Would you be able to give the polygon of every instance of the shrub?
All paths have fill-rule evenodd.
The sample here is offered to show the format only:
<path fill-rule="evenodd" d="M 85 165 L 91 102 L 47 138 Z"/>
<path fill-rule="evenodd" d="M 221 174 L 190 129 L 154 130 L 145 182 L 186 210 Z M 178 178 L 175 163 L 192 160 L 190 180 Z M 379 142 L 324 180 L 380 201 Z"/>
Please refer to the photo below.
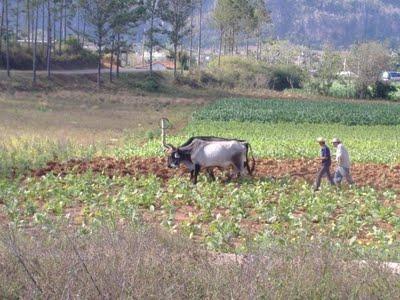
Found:
<path fill-rule="evenodd" d="M 159 82 L 155 76 L 146 76 L 144 80 L 143 81 L 139 83 L 139 88 L 149 92 L 154 92 L 158 91 L 160 87 L 160 83 Z"/>
<path fill-rule="evenodd" d="M 394 85 L 382 82 L 381 81 L 377 81 L 374 86 L 373 89 L 373 97 L 375 98 L 388 99 L 390 93 L 398 91 L 397 90 L 397 89 Z"/>
<path fill-rule="evenodd" d="M 189 76 L 186 76 L 178 74 L 176 78 L 175 79 L 175 83 L 179 84 L 180 85 L 186 85 L 190 87 L 195 89 L 200 87 L 200 86 L 197 79 L 193 77 Z"/>
<path fill-rule="evenodd" d="M 347 83 L 340 81 L 334 81 L 328 91 L 328 95 L 331 96 L 338 98 L 355 98 L 357 93 L 356 94 L 356 89 L 353 83 Z"/>
<path fill-rule="evenodd" d="M 12 69 L 21 70 L 32 69 L 32 64 L 33 64 L 32 60 L 33 54 L 31 48 L 23 47 L 18 44 L 13 44 L 10 48 L 10 54 L 9 58 L 10 62 L 10 66 Z M 3 50 L 0 54 L 0 68 L 6 68 L 6 54 Z M 37 64 L 38 68 L 42 68 L 43 64 L 44 64 L 45 60 L 41 52 L 42 51 L 38 51 Z"/>
<path fill-rule="evenodd" d="M 81 47 L 79 43 L 76 39 L 69 39 L 63 47 L 61 55 L 52 55 L 52 63 L 54 68 L 70 69 L 80 67 L 95 67 L 97 64 L 97 55 Z M 20 70 L 31 70 L 33 62 L 32 60 L 33 54 L 32 49 L 18 44 L 12 44 L 10 48 L 10 65 L 11 69 Z M 38 46 L 37 59 L 37 69 L 46 69 L 46 58 L 45 53 L 42 53 L 41 46 Z M 4 50 L 0 54 L 0 68 L 6 68 L 6 56 Z"/>
<path fill-rule="evenodd" d="M 215 85 L 220 83 L 216 77 L 212 74 L 208 72 L 204 72 L 202 71 L 200 75 L 200 81 L 202 84 L 211 85 Z"/>
<path fill-rule="evenodd" d="M 267 88 L 270 80 L 271 69 L 265 63 L 251 59 L 235 56 L 225 56 L 221 58 L 221 64 L 218 68 L 218 61 L 216 60 L 211 61 L 209 65 L 209 73 L 211 73 L 217 82 L 223 86 L 230 88 L 237 86 L 239 87 L 252 88 Z"/>
<path fill-rule="evenodd" d="M 282 65 L 272 68 L 272 74 L 271 78 L 269 82 L 269 87 L 272 89 L 281 91 L 286 89 L 301 88 L 306 76 L 302 69 L 297 66 L 293 65 Z"/>
<path fill-rule="evenodd" d="M 400 88 L 397 86 L 395 86 L 395 90 L 390 92 L 389 91 L 388 98 L 389 100 L 396 101 L 400 101 Z"/>

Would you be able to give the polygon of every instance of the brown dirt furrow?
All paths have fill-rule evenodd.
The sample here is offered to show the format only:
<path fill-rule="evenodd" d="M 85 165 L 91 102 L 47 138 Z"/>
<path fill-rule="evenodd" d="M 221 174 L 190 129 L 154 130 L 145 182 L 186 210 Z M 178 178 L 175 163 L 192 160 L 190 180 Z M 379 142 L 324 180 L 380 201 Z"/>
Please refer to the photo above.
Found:
<path fill-rule="evenodd" d="M 71 173 L 76 174 L 81 174 L 90 170 L 96 173 L 100 173 L 111 177 L 116 176 L 131 176 L 154 175 L 166 181 L 175 176 L 188 176 L 184 166 L 177 170 L 167 168 L 166 159 L 161 157 L 143 158 L 134 158 L 127 160 L 119 160 L 108 157 L 100 157 L 89 161 L 74 159 L 64 162 L 50 161 L 45 167 L 31 171 L 31 176 L 40 177 L 49 173 L 60 176 L 64 176 Z M 302 179 L 312 183 L 315 178 L 320 162 L 306 159 L 286 159 L 282 160 L 272 159 L 258 159 L 256 162 L 255 178 L 276 178 L 289 177 L 293 179 Z M 400 191 L 400 165 L 391 166 L 384 164 L 365 163 L 361 164 L 357 163 L 352 166 L 352 175 L 357 185 L 362 186 L 371 186 L 378 189 L 392 189 Z M 332 173 L 334 170 L 334 166 L 332 166 Z M 222 174 L 217 173 L 217 176 Z"/>

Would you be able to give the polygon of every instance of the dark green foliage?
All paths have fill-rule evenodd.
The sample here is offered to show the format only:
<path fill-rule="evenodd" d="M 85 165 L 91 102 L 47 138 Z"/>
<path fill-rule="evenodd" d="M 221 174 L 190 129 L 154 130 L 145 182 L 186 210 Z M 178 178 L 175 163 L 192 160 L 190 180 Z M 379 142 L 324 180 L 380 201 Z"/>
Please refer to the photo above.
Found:
<path fill-rule="evenodd" d="M 62 53 L 59 55 L 52 56 L 53 62 L 53 67 L 57 69 L 58 68 L 66 69 L 95 67 L 97 62 L 97 55 L 85 49 L 83 49 L 76 39 L 69 39 L 62 49 Z M 10 49 L 10 68 L 16 70 L 32 70 L 32 58 L 33 56 L 32 49 L 15 43 Z M 39 51 L 38 50 L 37 59 L 37 65 L 39 70 L 43 70 L 46 69 L 46 55 Z M 4 69 L 6 65 L 6 57 L 4 52 L 0 52 L 0 68 Z"/>
<path fill-rule="evenodd" d="M 306 76 L 303 70 L 298 67 L 294 65 L 283 65 L 277 66 L 272 68 L 271 77 L 269 84 L 269 88 L 276 90 L 281 91 L 286 89 L 301 88 L 304 80 Z"/>
<path fill-rule="evenodd" d="M 390 94 L 397 91 L 397 89 L 394 85 L 385 83 L 380 81 L 378 81 L 375 85 L 374 89 L 373 90 L 374 98 L 388 99 Z"/>
<path fill-rule="evenodd" d="M 160 84 L 156 77 L 154 76 L 147 76 L 144 80 L 139 83 L 139 88 L 149 92 L 155 92 L 159 90 L 160 88 Z"/>

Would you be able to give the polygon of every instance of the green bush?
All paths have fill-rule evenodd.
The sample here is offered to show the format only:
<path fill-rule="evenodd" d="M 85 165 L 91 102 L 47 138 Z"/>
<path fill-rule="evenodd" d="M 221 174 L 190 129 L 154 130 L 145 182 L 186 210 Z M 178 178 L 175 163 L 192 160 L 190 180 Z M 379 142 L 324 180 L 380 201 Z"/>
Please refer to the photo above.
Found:
<path fill-rule="evenodd" d="M 328 95 L 333 97 L 340 98 L 355 98 L 357 94 L 356 93 L 356 89 L 353 83 L 347 83 L 340 81 L 334 81 L 328 91 Z"/>
<path fill-rule="evenodd" d="M 143 81 L 139 83 L 139 88 L 149 92 L 155 92 L 159 90 L 160 88 L 160 84 L 156 77 L 154 76 L 147 76 Z"/>
<path fill-rule="evenodd" d="M 214 79 L 222 86 L 230 88 L 236 87 L 253 88 L 267 88 L 270 80 L 271 70 L 265 63 L 251 59 L 235 56 L 225 56 L 221 58 L 221 63 L 219 68 L 217 59 L 210 62 L 209 66 L 208 73 L 213 74 Z"/>
<path fill-rule="evenodd" d="M 374 98 L 389 99 L 389 94 L 397 91 L 397 89 L 394 85 L 378 81 L 373 88 L 373 94 Z"/>
<path fill-rule="evenodd" d="M 281 91 L 286 89 L 303 88 L 303 83 L 306 77 L 306 75 L 302 69 L 295 65 L 280 65 L 272 68 L 271 78 L 269 82 L 269 87 L 272 89 Z"/>
<path fill-rule="evenodd" d="M 79 43 L 76 39 L 69 39 L 63 47 L 61 55 L 57 54 L 52 54 L 52 60 L 53 68 L 70 69 L 80 67 L 86 67 L 88 68 L 97 66 L 97 55 L 81 47 Z M 18 70 L 31 70 L 33 63 L 32 59 L 33 57 L 33 53 L 32 48 L 18 44 L 12 44 L 10 48 L 10 57 L 9 55 L 11 69 Z M 41 45 L 39 44 L 37 54 L 37 69 L 46 69 L 46 53 L 43 54 Z M 6 55 L 4 49 L 0 54 L 0 68 L 6 68 Z"/>
<path fill-rule="evenodd" d="M 32 69 L 33 63 L 32 59 L 33 55 L 32 48 L 24 47 L 18 44 L 12 44 L 10 48 L 9 59 L 10 66 L 12 69 L 21 70 Z M 42 68 L 45 62 L 43 55 L 39 49 L 37 57 L 37 64 L 38 68 Z M 0 54 L 0 67 L 6 69 L 6 54 L 4 50 Z"/>
<path fill-rule="evenodd" d="M 399 86 L 394 86 L 395 88 L 396 89 L 388 93 L 388 99 L 394 101 L 400 101 L 400 90 Z"/>

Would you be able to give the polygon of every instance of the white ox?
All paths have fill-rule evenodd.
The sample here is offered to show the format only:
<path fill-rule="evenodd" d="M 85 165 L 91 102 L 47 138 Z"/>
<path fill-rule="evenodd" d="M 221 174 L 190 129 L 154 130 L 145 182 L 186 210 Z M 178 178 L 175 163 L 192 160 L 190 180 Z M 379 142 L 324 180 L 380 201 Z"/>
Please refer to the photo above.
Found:
<path fill-rule="evenodd" d="M 192 183 L 197 184 L 197 177 L 201 169 L 202 168 L 207 169 L 208 173 L 212 179 L 215 179 L 212 170 L 215 167 L 226 169 L 232 166 L 237 176 L 239 176 L 247 171 L 250 176 L 255 169 L 255 160 L 252 156 L 253 166 L 250 168 L 248 160 L 248 153 L 250 146 L 250 144 L 242 140 L 236 140 L 213 137 L 196 137 L 191 139 L 183 145 L 177 148 L 170 145 L 165 145 L 169 150 L 168 167 L 173 168 L 178 168 L 181 162 L 190 170 Z"/>

